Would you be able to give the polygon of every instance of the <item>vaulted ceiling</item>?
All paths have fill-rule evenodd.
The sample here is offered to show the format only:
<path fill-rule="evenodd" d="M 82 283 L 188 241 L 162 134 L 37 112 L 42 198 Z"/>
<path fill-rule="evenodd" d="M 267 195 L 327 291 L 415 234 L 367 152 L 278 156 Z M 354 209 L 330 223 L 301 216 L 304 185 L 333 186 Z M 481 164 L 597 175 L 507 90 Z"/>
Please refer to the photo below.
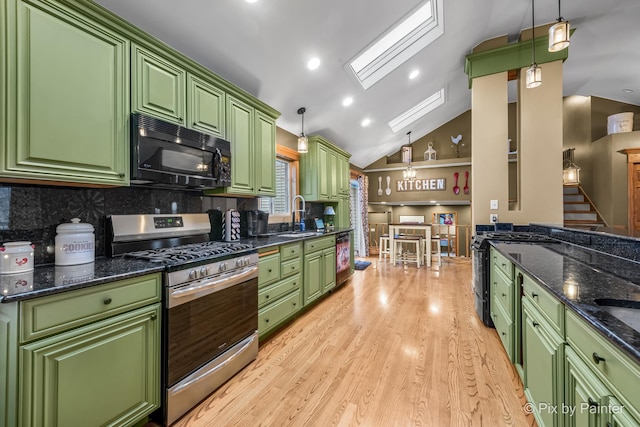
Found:
<path fill-rule="evenodd" d="M 241 0 L 95 0 L 100 4 L 185 54 L 281 112 L 276 125 L 294 134 L 301 133 L 301 124 L 298 107 L 306 107 L 304 130 L 309 135 L 320 134 L 352 154 L 352 163 L 363 168 L 383 156 L 395 152 L 407 141 L 406 132 L 412 130 L 412 141 L 427 134 L 470 108 L 471 94 L 463 67 L 465 57 L 481 41 L 503 35 L 514 41 L 522 29 L 531 28 L 531 2 L 527 0 L 444 0 L 444 34 L 381 80 L 365 90 L 345 68 L 354 57 L 425 1 L 421 0 L 262 0 L 252 3 Z M 564 68 L 563 95 L 593 95 L 640 106 L 640 2 L 636 0 L 563 0 L 562 15 L 576 28 Z M 445 89 L 446 103 L 394 134 L 387 122 L 441 89 Z M 555 21 L 558 16 L 558 3 L 554 0 L 538 0 L 535 4 L 536 26 Z M 320 58 L 321 65 L 314 71 L 307 69 L 307 61 L 314 56 Z M 350 107 L 343 107 L 342 101 L 347 95 L 355 99 Z M 420 70 L 419 76 L 411 80 L 407 77 L 414 68 Z M 371 123 L 364 128 L 360 122 L 369 117 Z"/>

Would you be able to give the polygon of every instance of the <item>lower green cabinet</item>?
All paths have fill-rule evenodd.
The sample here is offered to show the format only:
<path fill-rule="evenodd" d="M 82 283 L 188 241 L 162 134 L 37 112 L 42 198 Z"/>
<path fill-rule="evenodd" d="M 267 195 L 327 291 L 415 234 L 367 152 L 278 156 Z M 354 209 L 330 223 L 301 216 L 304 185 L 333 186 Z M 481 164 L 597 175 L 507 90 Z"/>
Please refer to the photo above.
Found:
<path fill-rule="evenodd" d="M 532 405 L 533 412 L 539 426 L 557 426 L 562 424 L 562 414 L 552 409 L 562 405 L 564 394 L 563 388 L 564 380 L 564 339 L 548 323 L 541 314 L 527 298 L 522 298 L 522 323 L 523 361 L 525 392 L 526 397 Z"/>
<path fill-rule="evenodd" d="M 125 426 L 133 424 L 159 406 L 160 396 L 159 358 L 160 346 L 160 303 L 149 306 L 22 346 L 19 352 L 21 396 L 20 426 Z"/>
<path fill-rule="evenodd" d="M 266 249 L 260 255 L 259 265 L 258 320 L 258 327 L 259 337 L 263 338 L 289 319 L 302 307 L 302 285 L 301 266 L 302 242 L 296 242 L 274 248 Z"/>
<path fill-rule="evenodd" d="M 590 369 L 570 346 L 566 347 L 566 371 L 565 394 L 565 403 L 567 410 L 565 416 L 565 425 L 575 427 L 592 427 L 603 426 L 604 424 L 599 408 L 606 402 L 604 398 L 608 393 L 603 383 L 592 373 Z"/>
<path fill-rule="evenodd" d="M 304 289 L 303 296 L 305 305 L 311 303 L 336 286 L 336 260 L 335 235 L 310 240 L 305 242 L 304 263 Z"/>

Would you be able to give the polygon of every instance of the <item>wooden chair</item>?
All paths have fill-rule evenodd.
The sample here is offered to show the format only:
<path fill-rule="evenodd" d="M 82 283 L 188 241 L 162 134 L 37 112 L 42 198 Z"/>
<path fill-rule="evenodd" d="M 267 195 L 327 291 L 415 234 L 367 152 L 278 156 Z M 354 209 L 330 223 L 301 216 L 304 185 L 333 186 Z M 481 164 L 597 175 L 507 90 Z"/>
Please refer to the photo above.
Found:
<path fill-rule="evenodd" d="M 424 240 L 421 236 L 415 235 L 400 235 L 394 239 L 394 246 L 393 250 L 396 255 L 396 262 L 415 262 L 419 268 L 422 264 L 422 241 Z M 415 252 L 404 251 L 403 245 L 414 245 Z"/>
<path fill-rule="evenodd" d="M 389 242 L 389 236 L 388 234 L 384 234 L 380 236 L 379 241 L 379 260 L 382 260 L 383 254 L 385 258 L 385 260 L 388 255 L 390 259 L 391 252 Z"/>

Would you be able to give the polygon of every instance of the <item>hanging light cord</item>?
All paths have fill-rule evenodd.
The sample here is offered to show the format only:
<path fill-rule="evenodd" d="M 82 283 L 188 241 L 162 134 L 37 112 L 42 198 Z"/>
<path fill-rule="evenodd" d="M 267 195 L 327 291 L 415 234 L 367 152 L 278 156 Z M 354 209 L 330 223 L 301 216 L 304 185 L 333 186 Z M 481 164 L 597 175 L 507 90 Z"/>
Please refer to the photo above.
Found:
<path fill-rule="evenodd" d="M 561 12 L 561 0 L 558 0 L 558 22 L 561 22 L 563 20 Z"/>
<path fill-rule="evenodd" d="M 536 65 L 535 54 L 535 30 L 534 23 L 535 21 L 534 16 L 535 4 L 535 0 L 532 0 L 532 61 L 534 66 Z"/>

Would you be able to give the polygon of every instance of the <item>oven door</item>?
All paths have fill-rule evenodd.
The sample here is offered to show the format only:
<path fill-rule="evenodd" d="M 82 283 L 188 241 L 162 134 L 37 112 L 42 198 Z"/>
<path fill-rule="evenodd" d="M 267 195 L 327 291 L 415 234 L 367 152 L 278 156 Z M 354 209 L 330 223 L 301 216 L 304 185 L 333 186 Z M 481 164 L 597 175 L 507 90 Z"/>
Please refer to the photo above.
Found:
<path fill-rule="evenodd" d="M 163 377 L 165 393 L 162 414 L 166 425 L 170 425 L 257 357 L 258 353 L 258 303 L 258 267 L 254 265 L 238 270 L 178 287 L 168 288 L 167 307 L 165 318 L 165 332 Z"/>
<path fill-rule="evenodd" d="M 246 268 L 194 282 L 179 287 L 169 288 L 167 302 L 167 386 L 171 387 L 191 373 L 223 353 L 231 347 L 252 334 L 258 329 L 258 266 L 252 266 Z"/>

